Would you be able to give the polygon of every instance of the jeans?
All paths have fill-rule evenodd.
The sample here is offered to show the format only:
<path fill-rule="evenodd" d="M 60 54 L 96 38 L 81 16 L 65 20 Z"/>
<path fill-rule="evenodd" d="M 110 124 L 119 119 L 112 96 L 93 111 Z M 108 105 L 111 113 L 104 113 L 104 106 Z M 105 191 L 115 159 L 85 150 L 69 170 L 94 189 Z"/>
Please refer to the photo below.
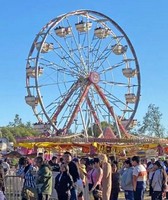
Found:
<path fill-rule="evenodd" d="M 77 194 L 75 188 L 72 188 L 70 192 L 71 192 L 71 195 L 70 200 L 77 200 Z"/>
<path fill-rule="evenodd" d="M 144 200 L 144 198 L 145 188 L 137 188 L 135 192 L 134 190 L 134 200 Z"/>
<path fill-rule="evenodd" d="M 112 190 L 111 193 L 110 200 L 118 200 L 119 190 Z"/>
<path fill-rule="evenodd" d="M 134 200 L 134 192 L 133 191 L 125 190 L 125 200 Z"/>

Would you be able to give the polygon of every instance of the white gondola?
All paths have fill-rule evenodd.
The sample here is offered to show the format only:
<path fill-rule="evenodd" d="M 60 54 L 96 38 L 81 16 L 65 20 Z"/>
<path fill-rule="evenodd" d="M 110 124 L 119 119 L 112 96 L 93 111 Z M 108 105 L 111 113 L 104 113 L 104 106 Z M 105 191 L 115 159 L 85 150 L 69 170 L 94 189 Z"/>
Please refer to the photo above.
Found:
<path fill-rule="evenodd" d="M 127 93 L 129 94 L 125 94 L 126 102 L 129 103 L 135 103 L 137 98 L 136 97 L 134 93 Z"/>
<path fill-rule="evenodd" d="M 50 130 L 51 126 L 49 123 L 45 123 L 39 122 L 38 123 L 34 123 L 33 125 L 35 130 L 36 129 L 38 131 L 43 133 L 44 132 L 48 130 Z"/>
<path fill-rule="evenodd" d="M 135 76 L 136 74 L 136 70 L 131 68 L 125 68 L 121 70 L 123 71 L 122 72 L 125 77 L 130 78 Z"/>
<path fill-rule="evenodd" d="M 66 35 L 70 35 L 72 33 L 71 28 L 72 27 L 62 27 L 58 26 L 60 27 L 55 28 L 55 32 L 57 36 L 61 37 L 65 37 Z"/>
<path fill-rule="evenodd" d="M 26 75 L 33 78 L 35 77 L 35 69 L 37 68 L 33 67 L 28 67 L 30 68 L 26 68 Z M 44 68 L 40 67 L 38 69 L 38 76 L 42 75 L 43 73 L 43 69 Z"/>
<path fill-rule="evenodd" d="M 121 123 L 125 128 L 126 126 L 127 125 L 129 121 L 127 119 L 123 119 L 122 118 Z"/>
<path fill-rule="evenodd" d="M 25 100 L 27 104 L 33 107 L 37 106 L 39 101 L 38 102 L 38 98 L 34 96 L 31 96 L 27 95 L 29 96 L 25 96 Z"/>
<path fill-rule="evenodd" d="M 120 44 L 116 44 L 112 46 L 112 50 L 114 54 L 119 55 L 121 55 L 127 51 L 127 45 L 124 46 Z"/>
<path fill-rule="evenodd" d="M 137 124 L 137 119 L 133 119 L 129 125 L 129 128 L 132 128 L 136 126 Z M 129 122 L 130 121 L 126 119 L 122 119 L 121 122 L 124 127 L 126 127 Z"/>
<path fill-rule="evenodd" d="M 98 27 L 100 28 L 96 28 L 94 31 L 94 35 L 95 35 L 100 39 L 106 38 L 106 37 L 110 35 L 111 31 L 110 33 L 110 29 L 105 29 L 107 28 Z"/>
<path fill-rule="evenodd" d="M 90 30 L 92 26 L 92 22 L 85 22 L 81 21 L 81 22 L 75 24 L 75 28 L 76 26 L 77 31 L 82 32 L 86 32 Z"/>
<path fill-rule="evenodd" d="M 54 48 L 53 43 L 49 43 L 45 42 L 42 44 L 41 53 L 48 53 L 48 52 L 53 50 Z M 37 44 L 35 45 L 37 50 L 39 51 L 41 46 L 41 42 L 37 42 L 39 43 L 35 43 Z"/>
<path fill-rule="evenodd" d="M 137 119 L 133 119 L 130 124 L 130 128 L 132 128 L 136 126 L 138 122 Z"/>

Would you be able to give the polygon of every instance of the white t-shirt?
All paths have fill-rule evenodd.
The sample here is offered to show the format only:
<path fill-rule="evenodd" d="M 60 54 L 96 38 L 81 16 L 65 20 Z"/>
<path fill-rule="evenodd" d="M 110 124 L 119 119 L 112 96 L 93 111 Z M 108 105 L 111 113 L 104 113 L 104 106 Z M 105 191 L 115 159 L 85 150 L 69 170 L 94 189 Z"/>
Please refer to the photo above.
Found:
<path fill-rule="evenodd" d="M 147 172 L 145 168 L 142 164 L 135 166 L 133 170 L 133 175 L 138 177 L 137 180 L 137 181 L 141 181 L 146 182 L 147 178 Z"/>

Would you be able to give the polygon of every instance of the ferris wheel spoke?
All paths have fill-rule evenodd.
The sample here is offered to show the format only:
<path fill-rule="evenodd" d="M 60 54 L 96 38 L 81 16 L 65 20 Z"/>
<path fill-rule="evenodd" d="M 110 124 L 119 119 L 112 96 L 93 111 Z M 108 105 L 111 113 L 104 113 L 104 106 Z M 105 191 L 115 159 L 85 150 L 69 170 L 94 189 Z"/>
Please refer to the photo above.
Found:
<path fill-rule="evenodd" d="M 66 67 L 65 67 L 61 66 L 63 65 L 57 64 L 54 62 L 52 62 L 46 59 L 42 58 L 40 59 L 45 62 L 46 62 L 46 64 L 41 62 L 40 64 L 41 66 L 45 66 L 50 68 L 54 70 L 57 70 L 61 72 L 61 71 L 67 73 L 67 75 L 73 75 L 71 76 L 75 75 L 78 76 L 79 72 L 75 69 L 77 68 L 73 68 L 69 66 L 68 65 L 65 61 L 64 58 L 62 61 L 65 63 Z M 69 67 L 68 69 L 67 66 Z"/>
<path fill-rule="evenodd" d="M 74 60 L 71 54 L 62 46 L 60 42 L 55 39 L 56 38 L 51 35 L 55 41 L 58 45 L 60 50 L 61 50 L 61 52 L 65 53 L 61 55 L 63 56 L 59 55 L 56 51 L 54 51 L 62 60 L 63 61 L 65 62 L 65 60 L 76 67 L 76 69 L 79 69 L 78 63 Z M 70 65 L 67 66 L 70 67 Z"/>
<path fill-rule="evenodd" d="M 118 98 L 114 95 L 105 89 L 104 90 L 106 94 L 106 96 L 109 101 L 112 105 L 115 105 L 115 107 L 122 111 L 122 110 L 121 106 L 118 105 L 121 105 L 128 109 L 129 112 L 133 112 L 133 109 L 129 106 L 128 105 L 128 104 L 123 101 L 122 100 Z"/>
<path fill-rule="evenodd" d="M 114 86 L 127 87 L 128 88 L 137 86 L 138 85 L 133 85 L 126 83 L 118 82 L 112 81 L 108 81 L 102 80 L 100 81 L 104 84 L 108 84 Z"/>
<path fill-rule="evenodd" d="M 86 70 L 86 62 L 85 64 L 84 59 L 82 55 L 81 49 L 84 49 L 82 47 L 84 46 L 80 44 L 80 40 L 78 44 L 78 42 L 73 31 L 72 32 L 72 36 L 74 40 L 74 42 L 78 51 L 79 55 L 79 57 L 76 53 L 76 55 L 78 59 L 81 63 L 81 66 L 85 67 L 83 69 L 85 72 Z M 68 22 L 69 26 L 70 26 L 69 20 Z M 79 34 L 78 32 L 78 36 L 79 38 Z M 83 41 L 84 43 L 84 40 Z"/>
<path fill-rule="evenodd" d="M 107 72 L 110 71 L 114 70 L 114 69 L 119 67 L 122 66 L 124 66 L 122 65 L 126 63 L 123 61 L 118 63 L 117 63 L 107 68 L 106 68 L 101 71 L 99 71 L 99 74 L 102 74 Z"/>
<path fill-rule="evenodd" d="M 95 67 L 94 71 L 98 70 L 101 65 L 102 67 L 102 65 L 107 59 L 112 52 L 111 53 L 111 48 L 109 48 L 110 44 L 108 44 L 108 46 L 99 54 L 101 55 L 97 55 L 95 61 L 95 63 L 99 63 L 99 65 Z"/>
<path fill-rule="evenodd" d="M 75 49 L 69 46 L 68 42 L 67 42 L 66 38 L 64 38 L 66 46 L 67 46 L 68 50 L 71 54 L 71 59 L 73 57 L 74 60 L 76 58 L 79 62 L 77 64 L 83 71 L 84 72 L 86 71 L 84 70 L 85 68 L 80 67 L 83 66 L 84 66 L 84 59 L 81 55 L 81 58 L 80 55 L 76 54 L 78 53 L 78 49 L 79 48 Z M 73 63 L 69 61 L 72 65 Z"/>

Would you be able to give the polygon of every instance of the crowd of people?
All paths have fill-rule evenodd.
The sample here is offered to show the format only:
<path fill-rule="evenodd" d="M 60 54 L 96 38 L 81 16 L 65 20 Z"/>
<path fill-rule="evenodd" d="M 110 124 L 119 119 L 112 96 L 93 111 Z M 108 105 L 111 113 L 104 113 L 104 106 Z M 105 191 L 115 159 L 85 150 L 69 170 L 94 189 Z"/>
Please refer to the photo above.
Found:
<path fill-rule="evenodd" d="M 26 157 L 20 157 L 16 173 L 16 175 L 24 179 L 22 191 L 22 200 L 49 200 L 53 189 L 56 191 L 58 200 L 92 200 L 90 199 L 99 200 L 118 200 L 120 191 L 122 190 L 126 200 L 144 200 L 144 196 L 148 184 L 149 190 L 149 196 L 151 196 L 151 200 L 157 200 L 168 199 L 167 182 L 168 165 L 167 162 L 162 160 L 153 158 L 148 162 L 146 162 L 138 156 L 134 156 L 130 158 L 125 159 L 120 167 L 118 161 L 113 158 L 115 157 L 108 157 L 104 154 L 100 154 L 97 156 L 92 158 L 84 157 L 75 157 L 69 152 L 65 152 L 59 159 L 54 155 L 50 161 L 44 160 L 42 156 L 38 156 L 33 160 Z M 0 200 L 5 200 L 5 185 L 4 183 L 5 177 L 10 169 L 10 166 L 6 159 L 0 163 Z M 56 175 L 53 182 L 53 172 L 56 172 Z"/>

